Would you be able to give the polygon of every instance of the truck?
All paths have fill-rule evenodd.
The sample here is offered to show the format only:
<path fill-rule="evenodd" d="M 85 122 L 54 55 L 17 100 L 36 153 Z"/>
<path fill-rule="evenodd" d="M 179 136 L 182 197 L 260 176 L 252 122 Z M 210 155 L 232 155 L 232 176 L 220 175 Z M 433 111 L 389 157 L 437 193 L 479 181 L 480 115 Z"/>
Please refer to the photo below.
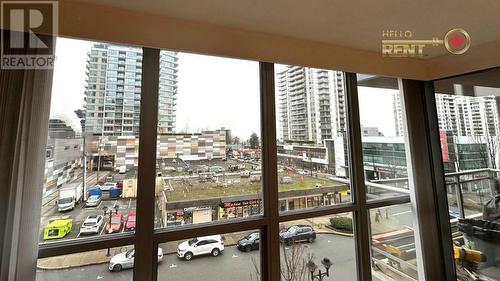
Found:
<path fill-rule="evenodd" d="M 62 186 L 59 190 L 59 198 L 57 202 L 58 210 L 60 212 L 68 211 L 74 209 L 75 205 L 82 201 L 83 193 L 83 188 L 82 183 L 67 183 Z"/>
<path fill-rule="evenodd" d="M 49 223 L 44 227 L 44 240 L 56 239 L 65 237 L 65 236 L 71 232 L 73 224 L 73 220 L 72 220 L 71 216 L 64 216 L 60 217 L 54 217 L 49 219 Z"/>

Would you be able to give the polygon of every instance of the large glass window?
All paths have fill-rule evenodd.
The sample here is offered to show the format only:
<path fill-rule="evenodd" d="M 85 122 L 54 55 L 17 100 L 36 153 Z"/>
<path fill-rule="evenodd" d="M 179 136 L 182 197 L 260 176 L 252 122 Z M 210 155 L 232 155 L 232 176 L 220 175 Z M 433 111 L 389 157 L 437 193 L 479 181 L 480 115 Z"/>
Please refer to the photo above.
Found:
<path fill-rule="evenodd" d="M 61 281 L 72 280 L 77 281 L 100 280 L 116 280 L 133 281 L 134 253 L 135 253 L 133 245 L 121 247 L 84 252 L 73 254 L 51 257 L 38 259 L 37 266 L 36 281 Z"/>
<path fill-rule="evenodd" d="M 180 281 L 189 280 L 260 280 L 260 234 L 259 230 L 251 230 L 249 231 L 221 234 L 188 238 L 184 240 L 161 243 L 160 246 L 165 251 L 164 262 L 158 266 L 158 280 Z"/>
<path fill-rule="evenodd" d="M 135 185 L 137 174 L 138 127 L 127 126 L 121 104 L 123 99 L 116 98 L 110 88 L 114 88 L 124 81 L 110 78 L 106 79 L 107 74 L 121 75 L 117 69 L 124 62 L 108 63 L 107 58 L 112 57 L 115 50 L 143 56 L 141 48 L 68 39 L 57 39 L 57 58 L 55 66 L 47 144 L 47 153 L 42 196 L 42 208 L 40 230 L 40 243 L 56 243 L 63 240 L 106 236 L 135 230 Z M 95 72 L 97 79 L 89 79 L 89 69 L 96 68 L 101 70 Z M 139 121 L 139 106 L 133 108 L 134 113 L 133 118 Z M 141 62 L 137 60 L 137 65 L 141 67 Z"/>
<path fill-rule="evenodd" d="M 160 55 L 160 82 L 156 169 L 157 169 L 156 190 L 156 228 L 180 225 L 222 221 L 237 218 L 243 218 L 263 214 L 262 191 L 260 120 L 259 67 L 257 62 L 173 52 L 161 50 Z M 174 75 L 167 74 L 167 70 L 174 70 Z"/>
<path fill-rule="evenodd" d="M 278 170 L 279 208 L 281 212 L 309 208 L 314 208 L 351 202 L 351 192 L 349 184 L 347 133 L 347 116 L 345 77 L 344 72 L 289 65 L 275 65 L 275 100 L 277 109 L 276 113 Z"/>
<path fill-rule="evenodd" d="M 499 68 L 487 71 L 440 80 L 434 82 L 437 114 L 448 205 L 448 209 L 454 246 L 457 277 L 460 280 L 469 280 L 469 271 L 483 279 L 492 280 L 499 280 L 500 272 L 499 254 L 500 248 L 500 205 L 498 169 L 499 165 L 500 145 L 499 100 L 500 96 L 499 75 Z M 457 255 L 457 253 L 475 253 L 475 256 L 467 255 Z"/>
<path fill-rule="evenodd" d="M 281 223 L 279 236 L 281 245 L 280 244 L 281 272 L 282 280 L 318 280 L 319 274 L 324 278 L 319 280 L 357 280 L 356 269 L 355 248 L 353 234 L 352 213 L 343 213 L 334 215 L 310 218 Z"/>
<path fill-rule="evenodd" d="M 408 172 L 404 132 L 403 112 L 400 95 L 396 78 L 391 78 L 358 74 L 358 90 L 364 167 L 367 195 L 367 200 L 372 200 L 409 194 L 408 185 Z"/>
<path fill-rule="evenodd" d="M 417 279 L 412 217 L 408 207 L 409 195 L 401 103 L 392 79 L 358 76 L 359 104 L 362 129 L 362 147 L 357 147 L 359 132 L 354 132 L 347 126 L 358 125 L 357 114 L 350 114 L 346 104 L 352 104 L 357 112 L 356 96 L 349 96 L 347 84 L 356 76 L 337 71 L 295 66 L 276 65 L 272 74 L 272 64 L 170 51 L 64 39 L 59 38 L 49 133 L 40 235 L 39 280 L 92 279 L 131 280 L 133 273 L 150 274 L 157 268 L 157 280 L 265 280 L 270 274 L 279 272 L 283 280 L 300 281 L 326 276 L 322 280 L 357 280 L 357 259 L 371 256 L 374 280 Z M 156 140 L 156 155 L 149 155 L 139 148 L 140 140 Z M 463 163 L 481 153 L 476 146 L 465 144 L 458 149 L 467 153 Z M 363 149 L 362 170 L 351 170 L 360 159 L 349 158 L 354 148 Z M 145 79 L 153 68 L 143 67 L 143 58 L 150 64 L 158 63 L 158 80 Z M 271 256 L 280 259 L 279 268 L 260 267 Z M 157 130 L 139 130 L 150 125 L 145 120 L 153 120 L 157 109 Z M 158 267 L 144 266 L 143 261 L 158 254 Z M 155 168 L 154 176 L 139 169 L 139 163 Z M 158 100 L 152 99 L 147 90 L 158 87 Z M 109 245 L 135 244 L 131 246 L 106 250 Z M 358 177 L 366 180 L 367 199 L 362 181 L 352 185 Z M 135 228 L 149 222 L 154 224 L 154 229 Z M 275 80 L 275 89 L 265 87 L 270 81 L 273 73 Z M 137 217 L 135 209 L 143 211 L 152 217 Z M 274 150 L 276 143 L 277 155 L 266 155 L 266 149 Z M 362 240 L 372 242 L 370 246 L 355 245 Z M 139 177 L 143 183 L 154 182 L 154 186 L 140 186 Z M 58 254 L 82 252 L 64 256 L 54 256 L 53 248 Z M 277 139 L 270 133 L 275 122 Z M 269 109 L 273 98 L 276 108 Z M 267 240 L 280 241 L 272 245 Z M 202 233 L 221 233 L 207 236 Z"/>
<path fill-rule="evenodd" d="M 395 205 L 387 207 L 372 209 L 369 212 L 371 234 L 372 272 L 374 279 L 389 280 L 418 280 L 417 265 L 413 219 L 414 215 L 409 204 Z"/>

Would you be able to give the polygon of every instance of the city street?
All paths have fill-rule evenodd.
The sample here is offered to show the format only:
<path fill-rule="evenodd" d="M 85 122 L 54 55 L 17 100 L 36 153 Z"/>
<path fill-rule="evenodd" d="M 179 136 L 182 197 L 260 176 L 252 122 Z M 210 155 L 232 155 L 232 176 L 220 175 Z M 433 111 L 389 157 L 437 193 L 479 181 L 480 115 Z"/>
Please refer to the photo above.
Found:
<path fill-rule="evenodd" d="M 158 280 L 195 280 L 218 281 L 250 281 L 253 273 L 255 278 L 254 262 L 259 264 L 259 250 L 248 253 L 239 251 L 233 246 L 228 246 L 220 257 L 204 256 L 195 258 L 188 262 L 177 258 L 176 254 L 165 255 L 163 261 L 159 264 Z M 314 255 L 316 264 L 321 267 L 320 260 L 325 257 L 331 258 L 333 265 L 331 269 L 332 275 L 327 280 L 356 280 L 356 273 L 353 238 L 328 234 L 319 234 L 315 242 L 311 244 L 304 243 L 300 245 Z M 102 264 L 61 270 L 37 271 L 37 281 L 63 281 L 70 280 L 74 281 L 101 280 L 125 281 L 132 280 L 132 270 L 127 270 L 117 273 L 108 271 L 108 263 Z M 289 247 L 284 249 L 288 251 Z"/>

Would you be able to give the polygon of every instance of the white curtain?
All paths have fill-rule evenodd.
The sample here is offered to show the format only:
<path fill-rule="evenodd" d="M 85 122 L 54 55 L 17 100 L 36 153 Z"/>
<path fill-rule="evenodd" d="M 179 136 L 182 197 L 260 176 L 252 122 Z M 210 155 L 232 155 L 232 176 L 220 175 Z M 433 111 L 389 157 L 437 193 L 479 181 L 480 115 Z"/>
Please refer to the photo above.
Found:
<path fill-rule="evenodd" d="M 39 233 L 42 190 L 44 175 L 45 157 L 52 82 L 53 70 L 10 70 L 0 69 L 0 76 L 0 281 L 28 281 L 35 280 Z"/>

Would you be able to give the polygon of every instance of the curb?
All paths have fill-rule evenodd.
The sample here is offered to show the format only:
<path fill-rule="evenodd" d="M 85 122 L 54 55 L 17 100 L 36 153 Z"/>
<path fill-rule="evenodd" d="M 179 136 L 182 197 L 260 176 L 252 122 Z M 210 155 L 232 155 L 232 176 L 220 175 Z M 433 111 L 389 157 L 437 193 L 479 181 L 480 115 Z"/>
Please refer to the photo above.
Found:
<path fill-rule="evenodd" d="M 70 265 L 57 267 L 53 267 L 39 266 L 37 264 L 37 269 L 49 271 L 50 270 L 57 270 L 74 268 L 78 267 L 95 265 L 109 263 L 109 261 L 103 261 L 99 262 L 95 262 L 83 264 L 77 265 Z"/>
<path fill-rule="evenodd" d="M 354 235 L 349 233 L 345 233 L 331 230 L 332 231 L 326 232 L 328 231 L 318 231 L 315 233 L 320 234 L 326 234 L 337 235 L 347 237 L 353 237 Z"/>

